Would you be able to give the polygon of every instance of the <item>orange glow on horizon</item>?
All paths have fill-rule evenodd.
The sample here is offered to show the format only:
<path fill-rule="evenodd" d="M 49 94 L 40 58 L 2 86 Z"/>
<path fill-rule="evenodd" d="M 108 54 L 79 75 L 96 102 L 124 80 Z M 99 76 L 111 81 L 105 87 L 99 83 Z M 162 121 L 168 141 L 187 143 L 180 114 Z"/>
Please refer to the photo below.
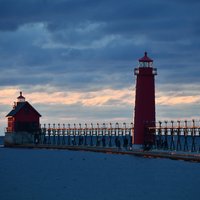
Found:
<path fill-rule="evenodd" d="M 88 92 L 73 92 L 75 91 L 69 92 L 40 92 L 28 93 L 24 92 L 24 96 L 26 97 L 26 100 L 33 104 L 50 104 L 48 105 L 56 104 L 69 105 L 76 104 L 80 104 L 84 106 L 115 106 L 114 104 L 116 103 L 116 106 L 122 105 L 134 105 L 135 91 L 128 89 L 116 90 L 118 89 L 101 89 L 103 90 Z M 193 95 L 195 96 L 189 95 L 181 96 L 169 95 L 161 92 L 157 92 L 156 99 L 156 105 L 167 105 L 172 106 L 182 104 L 189 104 L 196 103 L 200 102 L 200 95 Z M 5 105 L 11 106 L 16 99 L 19 94 L 20 89 L 16 88 L 0 88 L 0 104 Z"/>

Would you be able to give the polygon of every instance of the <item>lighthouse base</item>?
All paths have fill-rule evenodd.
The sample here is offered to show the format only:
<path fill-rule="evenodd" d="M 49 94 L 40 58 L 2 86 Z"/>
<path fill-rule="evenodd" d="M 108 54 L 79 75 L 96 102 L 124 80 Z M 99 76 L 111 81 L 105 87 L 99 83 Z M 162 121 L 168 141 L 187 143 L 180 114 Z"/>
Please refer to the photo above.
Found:
<path fill-rule="evenodd" d="M 11 132 L 7 133 L 6 131 L 4 139 L 4 146 L 6 147 L 18 145 L 25 144 L 33 144 L 34 142 L 34 135 L 32 133 L 26 132 L 15 132 L 9 133 Z"/>

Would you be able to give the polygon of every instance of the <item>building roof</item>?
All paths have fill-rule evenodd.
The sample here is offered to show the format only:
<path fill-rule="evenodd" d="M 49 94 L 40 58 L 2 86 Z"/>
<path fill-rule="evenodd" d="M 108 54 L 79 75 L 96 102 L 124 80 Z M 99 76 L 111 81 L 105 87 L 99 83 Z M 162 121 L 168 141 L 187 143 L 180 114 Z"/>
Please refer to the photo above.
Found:
<path fill-rule="evenodd" d="M 143 57 L 139 59 L 139 62 L 153 62 L 153 60 L 147 56 L 147 52 L 145 52 Z"/>
<path fill-rule="evenodd" d="M 27 101 L 23 102 L 18 102 L 17 105 L 13 108 L 14 109 L 10 111 L 6 116 L 7 117 L 12 117 L 16 115 L 21 109 L 25 107 L 25 105 L 28 105 L 30 107 L 41 117 L 40 113 L 36 110 L 35 109 L 35 108 L 30 105 Z"/>

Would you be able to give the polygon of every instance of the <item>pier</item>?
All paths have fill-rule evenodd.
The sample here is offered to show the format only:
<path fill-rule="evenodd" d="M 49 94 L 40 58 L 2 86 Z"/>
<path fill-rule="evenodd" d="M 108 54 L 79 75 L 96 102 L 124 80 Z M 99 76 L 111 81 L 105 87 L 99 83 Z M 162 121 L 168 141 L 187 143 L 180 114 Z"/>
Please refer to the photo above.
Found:
<path fill-rule="evenodd" d="M 121 124 L 117 123 L 113 124 L 112 123 L 108 124 L 105 123 L 101 124 L 84 124 L 84 126 L 80 124 L 67 125 L 63 124 L 62 125 L 58 124 L 44 124 L 39 131 L 31 134 L 29 142 L 25 139 L 23 134 L 18 135 L 17 139 L 13 145 L 5 145 L 10 147 L 31 148 L 56 149 L 67 150 L 88 151 L 106 153 L 141 156 L 149 158 L 166 158 L 189 161 L 200 162 L 200 127 L 196 120 L 186 121 L 157 122 L 155 127 L 146 127 L 144 146 L 140 149 L 134 149 L 132 146 L 132 136 L 134 132 L 133 124 L 127 124 L 125 123 Z M 154 138 L 153 143 L 148 143 L 150 138 Z"/>

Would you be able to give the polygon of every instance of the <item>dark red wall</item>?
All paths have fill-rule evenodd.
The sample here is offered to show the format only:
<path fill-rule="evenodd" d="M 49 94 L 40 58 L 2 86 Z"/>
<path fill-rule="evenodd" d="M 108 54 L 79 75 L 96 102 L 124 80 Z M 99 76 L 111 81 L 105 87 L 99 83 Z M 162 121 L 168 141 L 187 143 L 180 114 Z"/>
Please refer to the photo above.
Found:
<path fill-rule="evenodd" d="M 147 121 L 150 126 L 154 126 L 155 124 L 155 90 L 154 75 L 155 77 L 154 69 L 150 67 L 139 67 L 136 74 L 137 76 L 136 86 L 135 105 L 134 128 L 134 131 L 133 144 L 144 144 L 145 134 L 145 124 Z"/>
<path fill-rule="evenodd" d="M 27 104 L 19 111 L 18 111 L 14 117 L 15 119 L 14 126 L 14 130 L 17 131 L 34 131 L 38 129 L 39 129 L 39 121 L 40 115 L 28 104 Z"/>

